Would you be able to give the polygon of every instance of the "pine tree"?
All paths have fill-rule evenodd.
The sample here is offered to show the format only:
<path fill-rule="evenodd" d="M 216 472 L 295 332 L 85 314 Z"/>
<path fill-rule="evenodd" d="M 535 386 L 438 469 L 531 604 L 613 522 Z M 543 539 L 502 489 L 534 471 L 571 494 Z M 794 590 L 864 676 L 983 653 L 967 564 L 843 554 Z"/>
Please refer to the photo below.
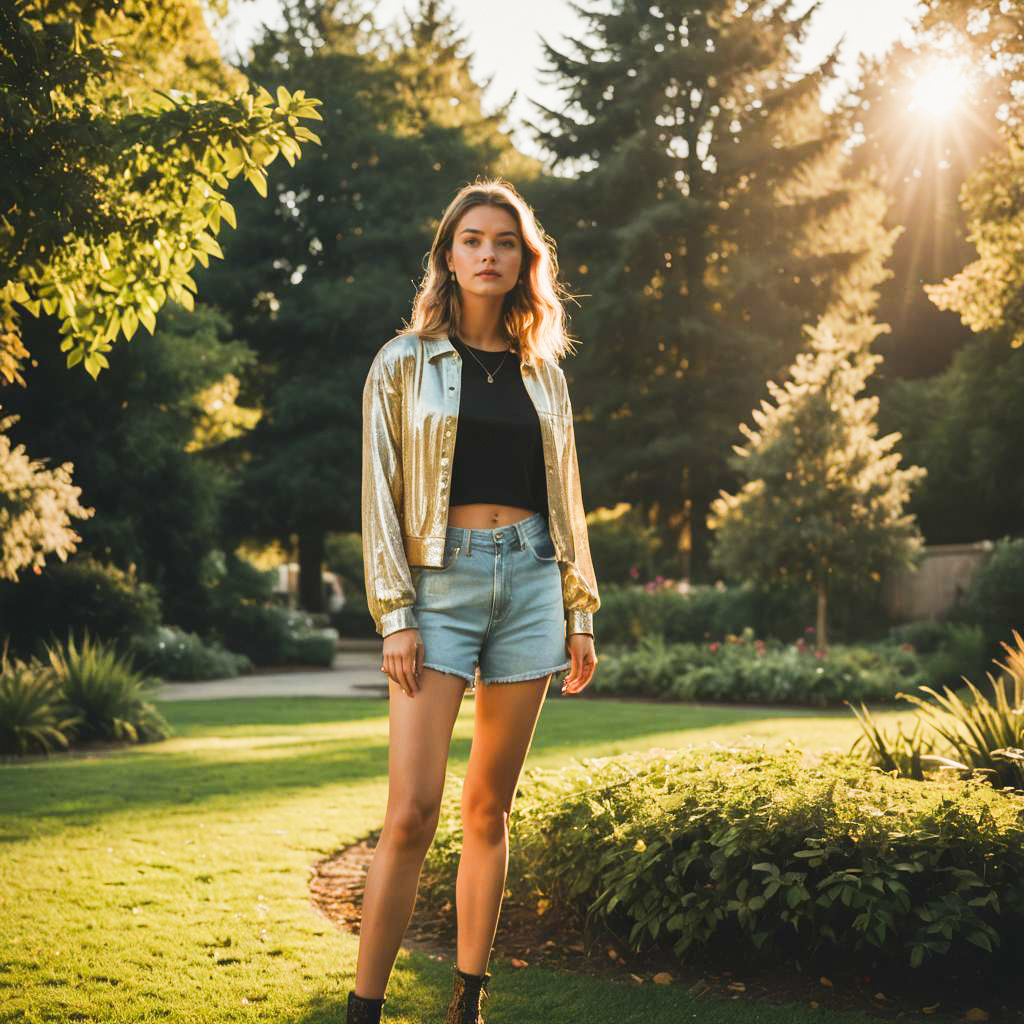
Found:
<path fill-rule="evenodd" d="M 480 81 L 472 65 L 472 48 L 457 19 L 454 8 L 443 0 L 417 0 L 413 11 L 405 13 L 403 20 L 386 30 L 381 58 L 396 75 L 396 86 L 406 110 L 413 112 L 422 125 L 444 126 L 455 130 L 496 173 L 513 178 L 535 177 L 540 172 L 540 163 L 510 147 L 505 126 L 515 93 L 501 106 L 490 112 L 485 111 L 484 96 L 494 77 Z"/>
<path fill-rule="evenodd" d="M 802 324 L 815 322 L 836 297 L 837 282 L 885 237 L 870 201 L 863 206 L 858 182 L 844 176 L 843 136 L 822 112 L 819 94 L 834 74 L 834 54 L 809 74 L 796 71 L 796 54 L 815 8 L 797 17 L 794 3 L 772 0 L 737 5 L 729 0 L 670 0 L 657 4 L 614 0 L 609 13 L 574 5 L 591 30 L 564 53 L 545 43 L 550 72 L 562 82 L 567 106 L 562 112 L 537 105 L 546 127 L 537 131 L 555 166 L 577 176 L 558 190 L 560 252 L 572 288 L 587 297 L 573 327 L 583 344 L 573 368 L 581 449 L 603 453 L 588 469 L 591 501 L 637 503 L 681 555 L 681 571 L 700 575 L 706 560 L 705 515 L 712 498 L 731 479 L 726 459 L 736 423 L 752 405 L 766 378 L 782 373 L 795 354 Z"/>
<path fill-rule="evenodd" d="M 784 385 L 767 384 L 772 398 L 751 414 L 757 428 L 740 425 L 749 444 L 735 448 L 746 483 L 734 494 L 724 492 L 713 502 L 709 525 L 716 533 L 713 558 L 730 577 L 767 582 L 802 582 L 813 586 L 817 596 L 817 637 L 820 648 L 828 646 L 827 605 L 830 590 L 837 584 L 855 585 L 878 579 L 885 569 L 909 562 L 922 543 L 913 517 L 904 511 L 912 486 L 926 474 L 920 467 L 898 468 L 902 457 L 894 448 L 900 434 L 877 436 L 877 397 L 862 396 L 866 381 L 881 357 L 870 352 L 870 344 L 884 328 L 867 320 L 852 322 L 829 312 L 815 328 L 808 328 L 809 350 L 799 354 Z"/>

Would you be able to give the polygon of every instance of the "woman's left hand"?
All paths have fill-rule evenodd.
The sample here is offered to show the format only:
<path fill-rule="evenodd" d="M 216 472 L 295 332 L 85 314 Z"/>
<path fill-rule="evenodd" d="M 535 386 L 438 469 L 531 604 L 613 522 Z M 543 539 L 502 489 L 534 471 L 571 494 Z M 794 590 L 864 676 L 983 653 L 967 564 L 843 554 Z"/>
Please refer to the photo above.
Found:
<path fill-rule="evenodd" d="M 567 641 L 567 649 L 571 659 L 571 666 L 562 686 L 562 693 L 577 693 L 584 689 L 592 680 L 598 662 L 593 636 L 585 633 L 569 634 Z"/>

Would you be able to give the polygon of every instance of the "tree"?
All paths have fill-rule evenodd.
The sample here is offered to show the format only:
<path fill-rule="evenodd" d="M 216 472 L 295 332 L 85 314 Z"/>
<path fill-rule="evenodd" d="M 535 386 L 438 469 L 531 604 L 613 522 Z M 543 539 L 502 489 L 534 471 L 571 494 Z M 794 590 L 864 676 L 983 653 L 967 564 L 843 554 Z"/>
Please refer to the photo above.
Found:
<path fill-rule="evenodd" d="M 394 83 L 406 110 L 415 112 L 420 123 L 454 128 L 465 144 L 477 152 L 490 173 L 514 179 L 534 178 L 542 171 L 539 162 L 522 154 L 510 145 L 507 132 L 503 127 L 515 98 L 515 93 L 501 106 L 490 112 L 484 110 L 484 94 L 493 79 L 479 82 L 472 66 L 472 48 L 451 5 L 443 0 L 415 0 L 412 12 L 405 12 L 402 21 L 385 29 L 380 59 L 395 72 Z"/>
<path fill-rule="evenodd" d="M 56 343 L 57 325 L 52 317 L 26 323 L 26 335 L 35 354 L 32 366 L 26 369 L 27 387 L 8 389 L 4 405 L 21 416 L 10 435 L 38 455 L 74 463 L 75 480 L 96 512 L 80 529 L 82 553 L 136 574 L 159 589 L 169 621 L 188 628 L 205 630 L 207 613 L 204 574 L 210 554 L 223 546 L 225 503 L 237 485 L 238 468 L 230 455 L 231 437 L 251 423 L 255 414 L 233 402 L 234 383 L 254 356 L 241 342 L 231 340 L 225 317 L 202 305 L 190 312 L 171 302 L 163 311 L 154 337 L 143 345 L 129 345 L 97 381 L 80 374 L 68 374 Z M 7 489 L 0 480 L 0 495 Z"/>
<path fill-rule="evenodd" d="M 736 423 L 755 400 L 766 378 L 781 373 L 795 354 L 802 324 L 816 321 L 835 298 L 840 279 L 885 243 L 881 205 L 845 172 L 844 133 L 821 111 L 820 94 L 834 74 L 834 53 L 808 74 L 797 70 L 797 54 L 813 10 L 796 17 L 793 2 L 765 0 L 740 6 L 727 0 L 674 0 L 656 5 L 617 0 L 606 13 L 576 6 L 591 29 L 564 54 L 545 44 L 549 70 L 564 84 L 565 110 L 537 107 L 547 127 L 537 133 L 556 167 L 576 174 L 545 205 L 564 212 L 557 235 L 569 276 L 586 287 L 587 300 L 573 326 L 585 340 L 573 369 L 582 459 L 600 450 L 589 474 L 591 499 L 610 506 L 624 500 L 640 506 L 666 542 L 665 549 L 680 551 L 680 571 L 699 576 L 707 570 L 706 511 L 716 492 L 733 480 L 726 459 Z"/>
<path fill-rule="evenodd" d="M 21 0 L 0 8 L 0 246 L 0 374 L 9 381 L 25 382 L 20 370 L 27 356 L 17 308 L 59 316 L 68 367 L 81 363 L 93 378 L 109 364 L 105 354 L 120 335 L 130 340 L 140 323 L 153 334 L 156 314 L 169 297 L 191 309 L 196 285 L 189 272 L 222 253 L 215 237 L 223 221 L 234 224 L 234 211 L 223 195 L 231 179 L 242 175 L 264 196 L 267 190 L 265 168 L 281 153 L 290 164 L 301 154 L 301 142 L 318 140 L 298 119 L 318 118 L 317 101 L 301 91 L 250 89 L 245 82 L 233 94 L 210 88 L 210 95 L 127 84 L 117 70 L 122 41 L 136 56 L 140 38 L 165 40 L 173 52 L 180 37 L 194 39 L 203 15 L 194 0 Z M 163 52 L 155 60 L 158 74 L 166 71 Z"/>
<path fill-rule="evenodd" d="M 854 584 L 879 577 L 886 568 L 909 563 L 922 542 L 912 516 L 904 511 L 912 486 L 926 474 L 920 467 L 898 468 L 902 457 L 894 450 L 899 434 L 877 437 L 877 397 L 859 397 L 879 357 L 868 348 L 883 328 L 870 322 L 851 323 L 830 315 L 809 331 L 810 350 L 799 354 L 784 385 L 767 384 L 772 398 L 751 413 L 757 429 L 740 425 L 748 445 L 735 448 L 745 483 L 737 493 L 722 493 L 713 504 L 708 526 L 716 531 L 714 559 L 729 576 L 758 581 L 803 582 L 813 587 L 817 596 L 817 637 L 820 648 L 828 646 L 827 602 L 830 591 L 836 584 Z"/>
<path fill-rule="evenodd" d="M 236 331 L 258 354 L 258 360 L 243 377 L 242 398 L 265 411 L 260 424 L 234 448 L 245 461 L 244 483 L 229 518 L 240 525 L 238 540 L 279 541 L 289 550 L 297 537 L 301 606 L 314 611 L 322 607 L 321 575 L 328 531 L 358 529 L 361 444 L 361 391 L 370 362 L 381 344 L 400 330 L 441 212 L 461 183 L 513 161 L 510 145 L 493 120 L 481 114 L 482 98 L 467 71 L 468 58 L 452 47 L 457 31 L 435 4 L 424 4 L 422 18 L 385 46 L 360 2 L 339 5 L 292 1 L 284 9 L 285 27 L 264 33 L 244 70 L 255 82 L 269 78 L 312 89 L 324 99 L 323 148 L 275 180 L 271 204 L 255 204 L 249 196 L 239 197 L 240 229 L 226 244 L 226 262 L 208 268 L 203 287 L 231 317 Z M 447 68 L 444 77 L 427 71 Z"/>
<path fill-rule="evenodd" d="M 947 280 L 926 289 L 930 298 L 941 309 L 958 312 L 964 323 L 974 331 L 999 330 L 1015 348 L 1024 345 L 1024 255 L 1020 242 L 1024 216 L 1024 105 L 1019 88 L 1024 62 L 1024 18 L 1018 6 L 994 0 L 929 0 L 929 14 L 924 24 L 935 33 L 952 37 L 956 44 L 968 50 L 1002 87 L 1000 117 L 1001 149 L 985 158 L 961 190 L 961 204 L 968 217 L 969 237 L 979 257 Z"/>
<path fill-rule="evenodd" d="M 977 336 L 959 351 L 947 371 L 929 378 L 891 382 L 883 394 L 879 418 L 884 430 L 900 430 L 905 458 L 928 467 L 928 475 L 909 503 L 928 544 L 952 544 L 1024 535 L 1024 451 L 1019 440 L 1024 434 L 1024 350 L 1012 348 L 1002 333 L 991 331 Z"/>
<path fill-rule="evenodd" d="M 950 58 L 923 42 L 914 46 L 896 45 L 883 58 L 861 58 L 859 84 L 839 108 L 849 139 L 858 140 L 852 154 L 852 166 L 858 170 L 873 167 L 890 201 L 886 223 L 903 229 L 895 245 L 890 265 L 893 274 L 880 288 L 878 319 L 891 325 L 892 331 L 877 342 L 876 349 L 884 358 L 884 378 L 923 377 L 944 371 L 957 350 L 971 340 L 971 332 L 956 317 L 938 309 L 925 293 L 925 285 L 955 273 L 972 255 L 965 216 L 957 201 L 962 184 L 994 142 L 996 122 L 993 99 L 978 83 L 947 116 L 937 116 L 922 108 L 922 93 L 940 74 L 959 75 L 959 63 L 949 66 Z"/>
<path fill-rule="evenodd" d="M 28 456 L 23 445 L 13 447 L 5 432 L 18 420 L 16 416 L 0 417 L 0 580 L 15 581 L 22 570 L 30 567 L 38 571 L 44 566 L 46 554 L 56 553 L 63 562 L 73 551 L 81 538 L 71 526 L 71 517 L 88 518 L 94 510 L 80 505 L 81 488 L 71 484 L 71 463 L 66 463 L 52 469 Z"/>

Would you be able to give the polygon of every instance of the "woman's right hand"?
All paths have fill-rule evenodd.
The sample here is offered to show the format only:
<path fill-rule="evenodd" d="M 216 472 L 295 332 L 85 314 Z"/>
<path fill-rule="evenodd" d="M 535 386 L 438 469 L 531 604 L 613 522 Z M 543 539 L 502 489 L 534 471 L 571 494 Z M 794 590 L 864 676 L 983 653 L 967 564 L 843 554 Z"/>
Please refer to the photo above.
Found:
<path fill-rule="evenodd" d="M 419 690 L 424 648 L 418 629 L 403 629 L 390 634 L 383 639 L 383 655 L 381 668 L 410 698 Z"/>

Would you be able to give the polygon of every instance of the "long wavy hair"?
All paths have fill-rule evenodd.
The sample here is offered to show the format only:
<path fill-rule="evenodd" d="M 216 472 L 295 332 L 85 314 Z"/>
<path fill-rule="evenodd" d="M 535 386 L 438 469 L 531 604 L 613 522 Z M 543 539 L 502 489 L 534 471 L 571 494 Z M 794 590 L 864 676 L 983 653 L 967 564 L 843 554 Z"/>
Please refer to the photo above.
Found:
<path fill-rule="evenodd" d="M 462 313 L 460 289 L 448 270 L 446 256 L 451 249 L 459 222 L 467 211 L 478 205 L 490 205 L 507 211 L 516 220 L 523 248 L 522 278 L 503 299 L 503 326 L 521 355 L 557 361 L 572 350 L 575 340 L 569 336 L 563 300 L 576 300 L 558 280 L 558 265 L 554 240 L 539 226 L 531 209 L 509 181 L 501 177 L 476 180 L 462 187 L 445 210 L 433 241 L 424 275 L 414 301 L 411 320 L 404 328 L 423 337 L 446 337 L 459 331 Z"/>

